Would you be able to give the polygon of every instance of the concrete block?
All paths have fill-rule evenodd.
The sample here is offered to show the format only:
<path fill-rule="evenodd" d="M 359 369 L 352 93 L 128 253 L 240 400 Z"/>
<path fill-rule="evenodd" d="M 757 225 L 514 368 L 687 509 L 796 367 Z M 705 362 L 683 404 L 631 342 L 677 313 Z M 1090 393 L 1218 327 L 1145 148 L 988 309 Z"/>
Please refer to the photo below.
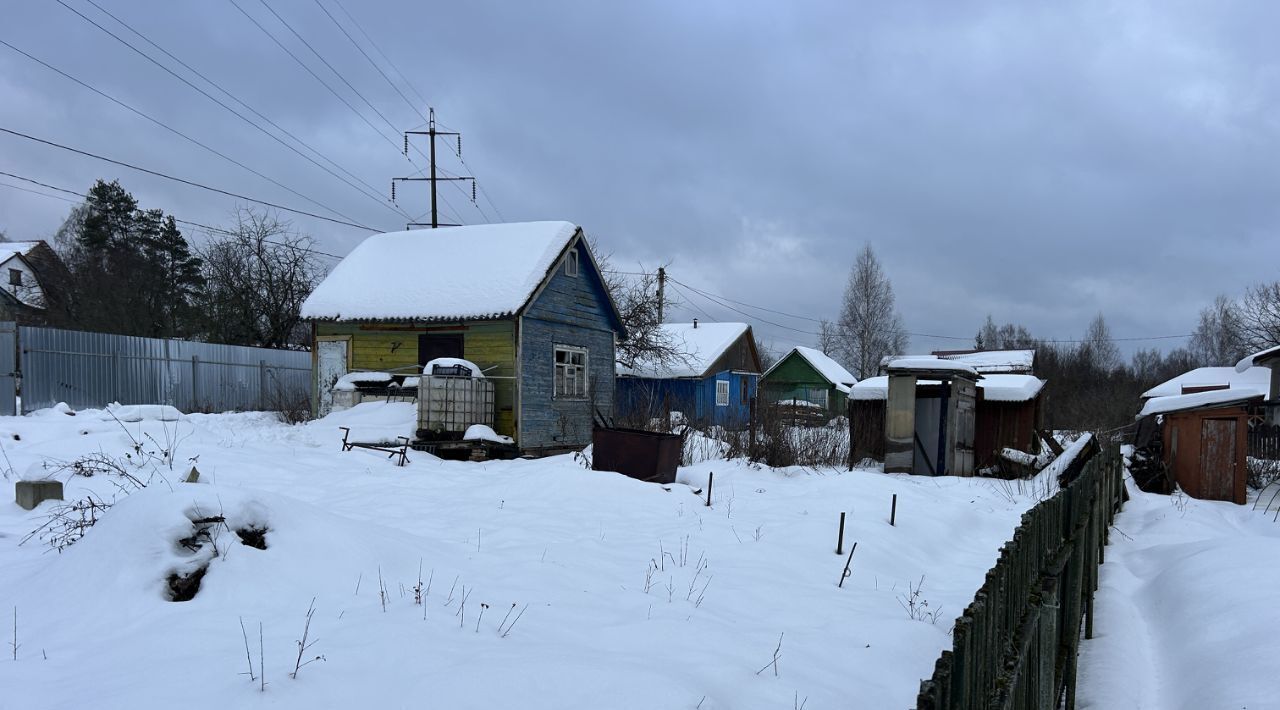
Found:
<path fill-rule="evenodd" d="M 27 510 L 32 510 L 42 502 L 48 500 L 63 500 L 63 482 L 50 480 L 41 480 L 39 481 L 20 481 L 15 485 L 16 501 L 18 505 Z"/>

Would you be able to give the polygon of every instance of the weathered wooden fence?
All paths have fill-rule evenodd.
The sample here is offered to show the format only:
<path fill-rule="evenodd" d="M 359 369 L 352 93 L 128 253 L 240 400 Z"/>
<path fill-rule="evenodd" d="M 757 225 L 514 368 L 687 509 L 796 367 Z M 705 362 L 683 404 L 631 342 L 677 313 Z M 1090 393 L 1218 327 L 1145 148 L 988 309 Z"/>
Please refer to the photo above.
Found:
<path fill-rule="evenodd" d="M 1250 428 L 1247 441 L 1248 455 L 1255 458 L 1274 460 L 1280 460 L 1280 426 L 1260 424 Z"/>
<path fill-rule="evenodd" d="M 1027 512 L 973 600 L 953 628 L 953 647 L 937 660 L 933 677 L 922 682 L 917 701 L 918 710 L 1013 710 L 1057 708 L 1063 701 L 1068 710 L 1074 709 L 1077 651 L 1082 623 L 1086 639 L 1093 636 L 1093 597 L 1111 523 L 1124 498 L 1122 467 L 1118 446 L 1111 444 L 1088 460 L 1060 491 Z M 1073 447 L 1064 457 L 1091 450 L 1085 447 Z M 1077 469 L 1073 466 L 1054 466 L 1055 470 Z"/>

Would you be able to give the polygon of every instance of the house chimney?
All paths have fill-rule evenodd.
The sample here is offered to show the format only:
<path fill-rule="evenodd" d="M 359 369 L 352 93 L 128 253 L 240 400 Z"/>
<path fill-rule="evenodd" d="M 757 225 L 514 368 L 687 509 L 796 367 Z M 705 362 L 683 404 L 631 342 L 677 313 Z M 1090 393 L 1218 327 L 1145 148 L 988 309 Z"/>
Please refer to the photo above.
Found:
<path fill-rule="evenodd" d="M 694 318 L 693 321 L 693 327 L 695 330 L 698 326 L 698 322 L 697 318 Z"/>

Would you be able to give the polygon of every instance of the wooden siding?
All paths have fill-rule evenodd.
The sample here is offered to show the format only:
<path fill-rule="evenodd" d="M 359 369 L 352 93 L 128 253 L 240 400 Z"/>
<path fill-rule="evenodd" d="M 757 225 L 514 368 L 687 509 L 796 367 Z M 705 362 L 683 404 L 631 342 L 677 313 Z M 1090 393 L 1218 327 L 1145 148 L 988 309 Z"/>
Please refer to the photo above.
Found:
<path fill-rule="evenodd" d="M 728 370 L 759 374 L 763 371 L 756 351 L 750 327 L 712 364 L 704 375 L 710 375 Z"/>
<path fill-rule="evenodd" d="M 507 320 L 414 326 L 382 323 L 316 322 L 316 336 L 350 336 L 351 369 L 356 370 L 391 371 L 408 373 L 418 368 L 418 336 L 424 333 L 463 334 L 463 356 L 484 370 L 486 375 L 495 378 L 511 378 L 515 376 L 515 334 L 514 321 Z M 495 429 L 502 434 L 513 436 L 516 429 L 515 412 L 515 381 L 510 379 L 496 379 L 495 394 L 497 408 Z"/>
<path fill-rule="evenodd" d="M 1039 438 L 1036 430 L 1039 424 L 1040 397 L 1024 402 L 1002 402 L 979 399 L 976 408 L 976 440 L 974 445 L 977 468 L 986 468 L 997 464 L 999 454 L 1005 447 L 1032 454 L 1039 454 Z M 977 389 L 981 396 L 982 389 Z"/>
<path fill-rule="evenodd" d="M 629 377 L 617 377 L 617 395 L 615 405 L 618 420 L 625 426 L 640 426 L 655 418 L 660 418 L 668 411 L 680 411 L 696 426 L 717 425 L 732 429 L 746 429 L 750 416 L 750 400 L 757 395 L 758 375 L 731 371 L 722 371 L 704 378 L 661 379 Z M 729 403 L 725 406 L 716 406 L 716 381 L 729 382 Z M 744 383 L 747 394 L 743 398 Z"/>
<path fill-rule="evenodd" d="M 1247 502 L 1246 488 L 1247 472 L 1247 411 L 1242 407 L 1223 407 L 1165 414 L 1163 437 L 1164 460 L 1175 482 L 1189 495 L 1196 498 L 1212 500 L 1228 500 L 1242 505 Z"/>
<path fill-rule="evenodd" d="M 578 277 L 565 276 L 562 260 L 558 263 L 548 282 L 521 317 L 519 333 L 520 370 L 521 384 L 519 442 L 521 449 L 568 448 L 590 444 L 594 409 L 611 418 L 614 412 L 615 384 L 615 339 L 613 311 L 608 302 L 604 285 L 590 260 L 580 257 Z M 581 400 L 567 400 L 554 398 L 554 348 L 557 344 L 585 348 L 588 353 L 588 398 Z M 581 250 L 582 246 L 576 242 L 572 248 Z"/>
<path fill-rule="evenodd" d="M 760 387 L 769 401 L 776 401 L 794 398 L 804 399 L 806 391 L 823 389 L 827 391 L 827 411 L 832 417 L 846 415 L 848 394 L 837 388 L 824 377 L 806 360 L 794 350 L 765 377 L 760 379 Z"/>

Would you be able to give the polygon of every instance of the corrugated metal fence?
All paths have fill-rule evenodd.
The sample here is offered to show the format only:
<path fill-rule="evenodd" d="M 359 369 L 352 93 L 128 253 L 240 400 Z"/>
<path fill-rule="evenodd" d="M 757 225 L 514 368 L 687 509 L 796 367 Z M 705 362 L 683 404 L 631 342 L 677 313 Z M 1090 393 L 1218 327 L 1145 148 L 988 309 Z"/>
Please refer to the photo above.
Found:
<path fill-rule="evenodd" d="M 310 352 L 290 351 L 24 326 L 18 328 L 18 359 L 23 413 L 65 402 L 75 408 L 101 407 L 111 402 L 168 404 L 184 411 L 272 410 L 310 396 Z"/>

